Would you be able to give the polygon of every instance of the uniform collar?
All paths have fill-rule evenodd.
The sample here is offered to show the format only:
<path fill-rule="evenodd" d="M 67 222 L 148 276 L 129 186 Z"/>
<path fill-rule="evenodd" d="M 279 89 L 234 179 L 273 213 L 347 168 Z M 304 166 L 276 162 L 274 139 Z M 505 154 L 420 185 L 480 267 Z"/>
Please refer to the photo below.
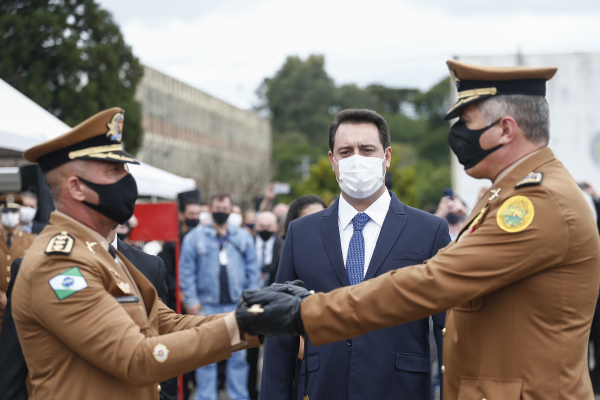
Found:
<path fill-rule="evenodd" d="M 60 224 L 60 219 L 65 220 L 81 229 L 91 236 L 92 236 L 94 240 L 106 250 L 108 251 L 108 246 L 109 244 L 107 238 L 103 237 L 101 234 L 85 225 L 71 217 L 59 211 L 53 211 L 51 217 L 50 224 Z"/>
<path fill-rule="evenodd" d="M 518 160 L 504 170 L 497 176 L 492 185 L 494 185 L 504 178 L 505 177 L 513 170 L 522 163 L 529 158 L 533 156 L 538 153 L 545 149 L 540 149 L 533 152 Z"/>
<path fill-rule="evenodd" d="M 391 198 L 389 193 L 386 189 L 379 198 L 364 211 L 371 219 L 381 227 L 382 226 L 389 209 Z M 340 193 L 339 200 L 338 216 L 342 229 L 345 229 L 351 222 L 355 215 L 359 213 L 356 209 L 347 202 L 344 197 Z"/>

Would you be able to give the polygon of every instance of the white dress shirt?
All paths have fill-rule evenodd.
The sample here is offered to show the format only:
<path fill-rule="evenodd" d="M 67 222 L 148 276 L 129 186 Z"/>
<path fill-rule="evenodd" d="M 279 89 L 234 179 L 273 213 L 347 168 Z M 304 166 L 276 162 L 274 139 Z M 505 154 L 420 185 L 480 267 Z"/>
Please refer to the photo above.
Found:
<path fill-rule="evenodd" d="M 383 194 L 369 207 L 364 212 L 371 218 L 365 225 L 362 232 L 365 244 L 365 262 L 363 272 L 366 275 L 379 235 L 390 205 L 391 199 L 389 193 L 386 189 Z M 341 249 L 345 266 L 347 257 L 350 241 L 354 231 L 352 220 L 359 212 L 344 199 L 343 195 L 339 195 L 338 225 L 340 234 Z"/>
<path fill-rule="evenodd" d="M 258 263 L 261 268 L 266 265 L 272 264 L 273 249 L 275 240 L 275 232 L 265 243 L 262 239 L 257 233 L 255 242 L 256 246 L 255 246 Z M 266 248 L 264 256 L 265 256 L 263 261 L 263 247 L 266 243 Z"/>

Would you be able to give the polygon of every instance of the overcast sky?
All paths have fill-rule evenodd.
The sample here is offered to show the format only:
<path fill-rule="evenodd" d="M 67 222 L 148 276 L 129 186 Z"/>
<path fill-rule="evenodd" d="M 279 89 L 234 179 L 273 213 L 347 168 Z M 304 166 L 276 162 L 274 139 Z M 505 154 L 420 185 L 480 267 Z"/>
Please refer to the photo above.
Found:
<path fill-rule="evenodd" d="M 319 0 L 288 1 L 264 0 L 97 0 L 106 9 L 112 12 L 126 39 L 142 62 L 241 108 L 250 108 L 258 102 L 255 91 L 264 78 L 273 75 L 289 55 L 324 54 L 327 71 L 339 83 L 355 83 L 361 86 L 378 83 L 394 87 L 413 87 L 427 89 L 448 74 L 444 61 L 456 55 L 477 55 L 510 54 L 520 51 L 525 54 L 546 54 L 588 52 L 600 52 L 600 0 L 504 0 L 500 1 L 464 0 L 347 0 L 341 1 Z"/>

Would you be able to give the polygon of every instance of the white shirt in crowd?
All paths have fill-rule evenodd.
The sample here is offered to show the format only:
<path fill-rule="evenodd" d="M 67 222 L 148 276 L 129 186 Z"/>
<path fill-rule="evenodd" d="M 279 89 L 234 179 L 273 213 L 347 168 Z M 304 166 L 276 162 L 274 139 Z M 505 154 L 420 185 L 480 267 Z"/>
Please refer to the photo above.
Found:
<path fill-rule="evenodd" d="M 386 189 L 383 194 L 368 208 L 364 211 L 370 218 L 363 229 L 363 234 L 365 245 L 365 262 L 363 270 L 365 275 L 369 266 L 379 235 L 390 205 L 391 199 L 389 193 Z M 347 202 L 341 194 L 339 198 L 338 223 L 343 260 L 345 266 L 347 257 L 350 241 L 354 231 L 352 220 L 358 211 Z"/>
<path fill-rule="evenodd" d="M 261 268 L 266 265 L 272 264 L 273 249 L 275 240 L 275 234 L 273 234 L 266 242 L 261 239 L 260 235 L 256 235 L 255 246 L 258 262 Z M 263 261 L 263 248 L 266 243 L 266 249 L 264 250 L 265 254 L 264 257 L 265 259 Z"/>

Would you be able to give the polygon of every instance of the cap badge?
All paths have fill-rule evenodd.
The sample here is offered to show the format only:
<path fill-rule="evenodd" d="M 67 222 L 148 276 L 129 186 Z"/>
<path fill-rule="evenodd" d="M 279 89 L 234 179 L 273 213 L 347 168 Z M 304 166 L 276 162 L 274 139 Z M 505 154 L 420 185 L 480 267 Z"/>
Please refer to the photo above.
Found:
<path fill-rule="evenodd" d="M 165 345 L 159 343 L 154 347 L 153 352 L 152 354 L 156 361 L 162 363 L 166 361 L 168 357 L 169 351 Z"/>
<path fill-rule="evenodd" d="M 109 129 L 106 135 L 109 140 L 120 143 L 122 139 L 122 133 L 123 127 L 124 117 L 123 113 L 119 112 L 114 115 L 111 120 L 107 125 L 108 129 Z"/>
<path fill-rule="evenodd" d="M 459 79 L 454 70 L 455 69 L 450 68 L 450 73 L 455 83 L 455 85 L 458 91 L 461 82 L 460 77 Z"/>
<path fill-rule="evenodd" d="M 534 217 L 534 206 L 530 199 L 524 196 L 513 196 L 503 203 L 497 213 L 497 225 L 503 230 L 510 233 L 514 233 L 522 231 L 530 225 Z"/>
<path fill-rule="evenodd" d="M 14 203 L 15 201 L 15 199 L 13 195 L 12 194 L 8 194 L 6 199 L 6 203 Z"/>

